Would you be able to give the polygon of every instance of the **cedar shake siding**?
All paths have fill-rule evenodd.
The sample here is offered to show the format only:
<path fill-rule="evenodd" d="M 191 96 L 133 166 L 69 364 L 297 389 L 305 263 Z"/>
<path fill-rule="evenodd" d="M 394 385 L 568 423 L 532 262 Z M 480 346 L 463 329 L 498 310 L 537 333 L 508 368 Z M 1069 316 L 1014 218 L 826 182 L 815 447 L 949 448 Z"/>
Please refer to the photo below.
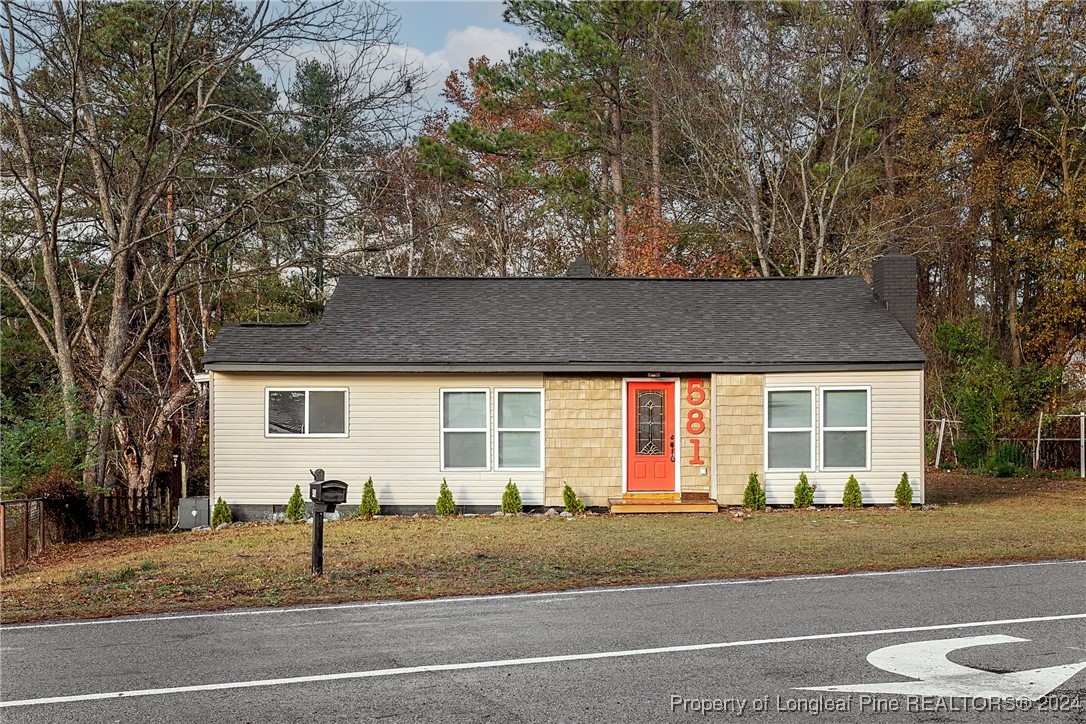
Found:
<path fill-rule="evenodd" d="M 564 505 L 562 493 L 564 484 L 569 484 L 589 507 L 606 507 L 610 497 L 622 494 L 623 444 L 622 378 L 613 377 L 549 376 L 545 379 L 545 432 L 546 448 L 545 505 L 560 507 Z"/>
<path fill-rule="evenodd" d="M 717 416 L 716 432 L 717 500 L 722 505 L 741 505 L 743 493 L 751 472 L 757 473 L 763 482 L 763 460 L 764 392 L 766 375 L 755 374 L 745 375 L 713 374 L 713 387 L 716 392 L 714 408 Z"/>

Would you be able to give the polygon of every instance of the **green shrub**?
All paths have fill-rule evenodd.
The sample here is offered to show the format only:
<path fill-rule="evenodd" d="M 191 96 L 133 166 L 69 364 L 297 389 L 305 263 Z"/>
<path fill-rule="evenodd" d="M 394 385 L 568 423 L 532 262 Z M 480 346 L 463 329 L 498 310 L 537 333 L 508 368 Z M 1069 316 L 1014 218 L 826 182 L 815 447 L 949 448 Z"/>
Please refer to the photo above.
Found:
<path fill-rule="evenodd" d="M 995 477 L 1012 477 L 1017 475 L 1030 464 L 1026 456 L 1018 446 L 1011 443 L 1002 443 L 993 450 L 987 461 L 986 468 L 988 473 Z"/>
<path fill-rule="evenodd" d="M 292 494 L 288 501 L 284 514 L 284 519 L 288 522 L 298 522 L 306 519 L 306 513 L 305 502 L 300 489 L 300 485 L 296 485 Z"/>
<path fill-rule="evenodd" d="M 369 477 L 364 486 L 361 503 L 358 509 L 358 515 L 367 518 L 371 518 L 376 515 L 380 515 L 380 507 L 376 496 L 372 477 Z"/>
<path fill-rule="evenodd" d="M 900 507 L 906 508 L 911 506 L 913 494 L 907 471 L 902 476 L 900 481 L 895 490 L 895 503 Z"/>
<path fill-rule="evenodd" d="M 232 514 L 228 505 L 219 497 L 213 509 L 210 526 L 214 528 L 223 523 L 232 523 Z"/>
<path fill-rule="evenodd" d="M 962 466 L 979 468 L 991 463 L 998 446 L 998 438 L 1011 436 L 1015 430 L 1035 417 L 1037 411 L 1059 388 L 1062 372 L 1057 366 L 1043 367 L 1028 365 L 1014 366 L 1007 361 L 984 325 L 975 317 L 957 323 L 943 322 L 938 325 L 933 335 L 935 350 L 931 366 L 932 380 L 939 380 L 931 388 L 939 390 L 952 415 L 962 421 L 962 435 L 970 442 L 957 444 L 958 461 Z M 1009 472 L 1011 464 L 1007 463 L 1002 467 Z"/>
<path fill-rule="evenodd" d="M 763 489 L 759 482 L 757 473 L 750 473 L 747 486 L 744 491 L 743 498 L 743 507 L 753 510 L 764 510 L 766 507 L 766 497 Z"/>
<path fill-rule="evenodd" d="M 514 482 L 510 480 L 507 485 L 502 496 L 501 509 L 502 513 L 521 513 L 523 508 L 522 501 L 518 488 Z"/>
<path fill-rule="evenodd" d="M 563 497 L 565 510 L 573 515 L 583 514 L 586 510 L 585 504 L 568 484 L 565 484 L 563 490 Z"/>
<path fill-rule="evenodd" d="M 454 499 L 445 479 L 443 479 L 437 501 L 435 507 L 435 511 L 437 515 L 454 515 L 456 511 L 456 507 Z"/>
<path fill-rule="evenodd" d="M 75 417 L 76 434 L 73 440 L 69 440 L 66 433 L 63 406 L 63 396 L 56 388 L 45 388 L 30 396 L 29 404 L 23 414 L 12 414 L 9 404 L 4 404 L 3 433 L 0 437 L 0 478 L 11 494 L 17 497 L 28 496 L 36 483 L 39 487 L 45 480 L 50 487 L 68 481 L 73 490 L 80 484 L 81 464 L 86 447 L 88 416 L 80 412 Z"/>
<path fill-rule="evenodd" d="M 813 506 L 814 496 L 814 489 L 810 484 L 805 473 L 800 473 L 799 481 L 794 490 L 794 496 L 793 507 L 797 509 L 801 509 Z"/>
<path fill-rule="evenodd" d="M 844 508 L 850 508 L 854 509 L 862 507 L 862 492 L 858 483 L 854 475 L 851 474 L 844 488 L 843 500 L 842 500 Z"/>

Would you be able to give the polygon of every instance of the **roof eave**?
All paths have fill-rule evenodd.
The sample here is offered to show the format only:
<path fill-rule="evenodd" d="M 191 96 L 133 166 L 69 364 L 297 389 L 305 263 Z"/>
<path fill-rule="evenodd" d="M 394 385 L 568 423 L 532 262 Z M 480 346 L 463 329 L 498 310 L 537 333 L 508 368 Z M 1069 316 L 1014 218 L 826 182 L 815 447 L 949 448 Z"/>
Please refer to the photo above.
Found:
<path fill-rule="evenodd" d="M 736 373 L 819 372 L 919 370 L 925 369 L 925 360 L 915 359 L 885 362 L 860 361 L 806 363 L 697 363 L 639 362 L 633 363 L 581 362 L 559 363 L 360 363 L 265 363 L 243 362 L 210 362 L 204 364 L 205 369 L 218 372 L 352 373 L 437 373 L 441 372 L 464 373 L 587 373 L 602 374 L 659 372 L 675 374 L 698 373 Z"/>

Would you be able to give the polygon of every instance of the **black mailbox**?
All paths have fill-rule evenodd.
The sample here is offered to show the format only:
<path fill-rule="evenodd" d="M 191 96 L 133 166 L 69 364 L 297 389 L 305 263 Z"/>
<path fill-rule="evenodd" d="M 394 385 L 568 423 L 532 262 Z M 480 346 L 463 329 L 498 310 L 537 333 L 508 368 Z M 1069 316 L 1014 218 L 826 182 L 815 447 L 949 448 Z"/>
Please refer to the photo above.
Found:
<path fill-rule="evenodd" d="M 325 480 L 310 482 L 310 498 L 314 505 L 314 510 L 318 512 L 335 512 L 335 505 L 346 503 L 348 484 L 338 480 Z"/>

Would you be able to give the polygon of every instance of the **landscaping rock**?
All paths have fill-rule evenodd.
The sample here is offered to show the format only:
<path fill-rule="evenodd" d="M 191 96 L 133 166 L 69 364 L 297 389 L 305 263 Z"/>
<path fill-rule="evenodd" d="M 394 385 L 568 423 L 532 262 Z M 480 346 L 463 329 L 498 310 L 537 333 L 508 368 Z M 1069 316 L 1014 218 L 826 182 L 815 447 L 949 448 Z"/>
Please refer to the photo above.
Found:
<path fill-rule="evenodd" d="M 490 514 L 490 517 L 504 517 L 505 514 L 501 511 L 497 511 L 493 512 L 495 513 Z"/>
<path fill-rule="evenodd" d="M 223 522 L 225 523 L 221 523 L 215 527 L 215 531 L 220 531 L 230 527 L 231 523 L 227 523 Z"/>
<path fill-rule="evenodd" d="M 462 516 L 465 518 L 471 518 L 478 517 L 478 514 L 472 513 L 466 513 Z"/>
<path fill-rule="evenodd" d="M 548 517 L 554 517 L 558 516 L 558 512 L 553 508 L 547 508 L 542 515 Z"/>
<path fill-rule="evenodd" d="M 564 511 L 559 514 L 562 518 L 571 519 L 574 517 L 573 514 L 568 511 Z"/>

